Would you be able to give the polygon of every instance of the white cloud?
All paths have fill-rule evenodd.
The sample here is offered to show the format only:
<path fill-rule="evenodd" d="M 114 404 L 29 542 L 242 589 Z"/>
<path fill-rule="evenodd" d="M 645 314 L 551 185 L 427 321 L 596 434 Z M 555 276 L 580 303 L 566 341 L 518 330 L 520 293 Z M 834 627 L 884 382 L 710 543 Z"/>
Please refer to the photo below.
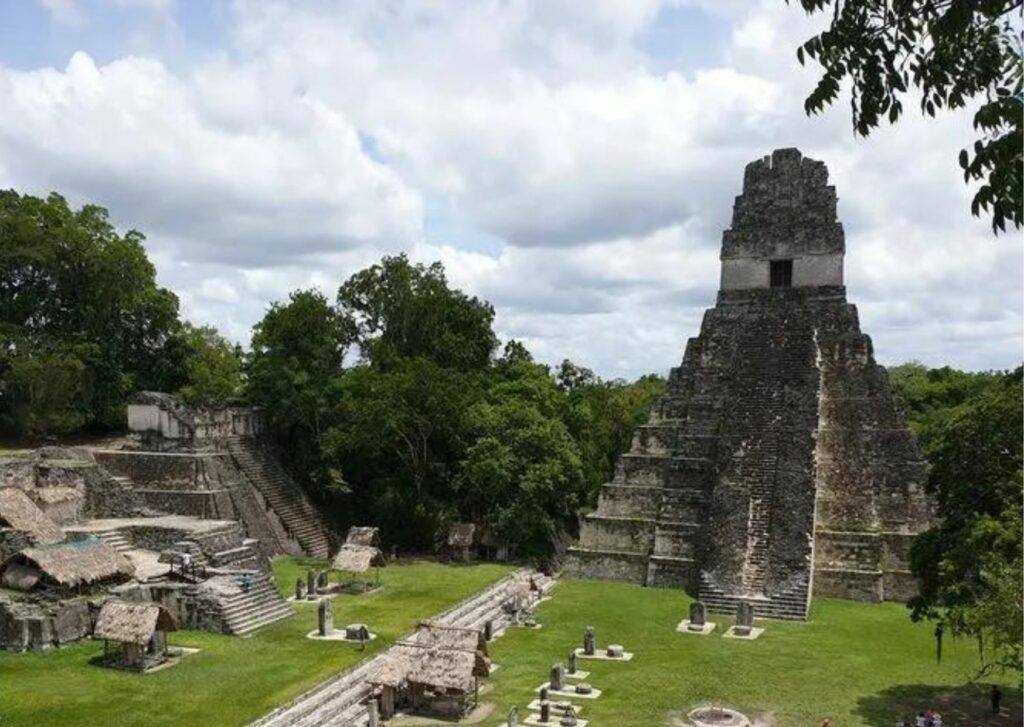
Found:
<path fill-rule="evenodd" d="M 411 251 L 418 260 L 443 259 L 452 282 L 495 303 L 500 334 L 522 338 L 545 361 L 571 357 L 609 376 L 666 370 L 680 360 L 685 339 L 697 333 L 703 309 L 713 304 L 718 278 L 718 249 L 746 163 L 779 147 L 794 146 L 829 165 L 847 232 L 849 293 L 883 362 L 914 359 L 972 367 L 1014 366 L 1021 352 L 1021 246 L 1011 239 L 992 240 L 984 222 L 972 219 L 954 155 L 972 139 L 968 113 L 924 121 L 915 115 L 862 141 L 852 137 L 844 100 L 821 117 L 805 118 L 802 100 L 816 80 L 816 71 L 796 65 L 794 49 L 826 21 L 775 1 L 687 1 L 730 27 L 724 65 L 660 73 L 634 42 L 664 4 L 655 0 L 588 3 L 520 0 L 455 3 L 421 0 L 390 3 L 287 3 L 262 0 L 235 4 L 232 40 L 224 52 L 176 72 L 155 59 L 130 57 L 99 67 L 85 55 L 76 56 L 64 71 L 0 71 L 0 99 L 11 112 L 0 118 L 0 182 L 38 193 L 53 187 L 109 206 L 117 221 L 149 232 L 162 279 L 181 294 L 186 313 L 243 341 L 267 304 L 297 287 L 318 286 L 331 296 L 341 280 L 386 252 Z M 467 229 L 505 244 L 495 255 L 452 246 L 422 228 L 425 198 L 442 198 Z"/>

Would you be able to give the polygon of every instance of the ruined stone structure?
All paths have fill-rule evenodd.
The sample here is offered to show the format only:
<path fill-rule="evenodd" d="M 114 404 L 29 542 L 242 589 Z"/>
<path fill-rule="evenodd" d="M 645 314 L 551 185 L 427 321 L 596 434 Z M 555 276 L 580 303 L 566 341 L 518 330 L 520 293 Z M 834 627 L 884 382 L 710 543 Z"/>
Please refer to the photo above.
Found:
<path fill-rule="evenodd" d="M 193 407 L 184 403 L 178 396 L 155 392 L 139 392 L 128 405 L 128 424 L 137 444 L 130 449 L 95 451 L 95 457 L 105 468 L 130 482 L 148 506 L 158 511 L 207 518 L 238 519 L 268 556 L 287 554 L 326 558 L 331 548 L 330 533 L 314 505 L 258 436 L 264 428 L 258 410 L 235 405 Z"/>
<path fill-rule="evenodd" d="M 924 469 L 920 448 L 893 400 L 885 370 L 875 363 L 870 339 L 860 331 L 856 307 L 847 302 L 843 282 L 844 232 L 836 217 L 836 195 L 823 162 L 806 159 L 796 149 L 783 149 L 748 165 L 730 228 L 723 233 L 721 283 L 716 306 L 706 311 L 699 336 L 688 341 L 682 365 L 670 372 L 667 389 L 619 462 L 614 480 L 602 488 L 598 510 L 585 519 L 579 547 L 570 550 L 569 569 L 582 575 L 633 581 L 656 587 L 685 587 L 714 610 L 734 612 L 739 601 L 751 601 L 761 616 L 805 619 L 812 593 L 865 600 L 904 600 L 915 591 L 906 560 L 911 536 L 930 525 L 931 507 L 922 489 Z"/>

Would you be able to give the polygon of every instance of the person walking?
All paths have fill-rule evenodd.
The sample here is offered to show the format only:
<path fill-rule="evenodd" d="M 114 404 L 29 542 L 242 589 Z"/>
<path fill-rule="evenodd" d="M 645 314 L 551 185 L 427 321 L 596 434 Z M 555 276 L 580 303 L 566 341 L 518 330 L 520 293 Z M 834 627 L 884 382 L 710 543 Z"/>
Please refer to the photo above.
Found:
<path fill-rule="evenodd" d="M 996 715 L 1000 714 L 1000 709 L 1002 693 L 996 684 L 992 684 L 990 692 L 990 698 L 992 714 Z"/>

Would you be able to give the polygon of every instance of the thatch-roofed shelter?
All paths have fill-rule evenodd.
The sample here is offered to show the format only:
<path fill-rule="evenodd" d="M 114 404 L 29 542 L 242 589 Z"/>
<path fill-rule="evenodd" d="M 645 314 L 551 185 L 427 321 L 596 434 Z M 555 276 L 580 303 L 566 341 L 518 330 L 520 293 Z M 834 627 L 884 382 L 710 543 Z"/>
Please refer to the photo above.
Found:
<path fill-rule="evenodd" d="M 134 576 L 134 568 L 128 560 L 109 545 L 96 539 L 36 548 L 27 548 L 9 557 L 0 564 L 0 578 L 6 579 L 8 570 L 17 565 L 18 578 L 24 579 L 27 572 L 31 571 L 36 577 L 36 583 L 65 590 L 78 589 L 102 583 L 122 582 Z"/>
<path fill-rule="evenodd" d="M 118 600 L 108 600 L 101 609 L 94 629 L 93 638 L 105 642 L 104 659 L 108 664 L 141 670 L 161 662 L 167 658 L 166 632 L 177 630 L 177 626 L 168 610 L 155 603 L 131 603 Z M 106 644 L 111 641 L 118 642 L 123 646 L 119 657 L 111 657 Z"/>
<path fill-rule="evenodd" d="M 415 711 L 422 711 L 460 718 L 471 708 L 476 698 L 477 678 L 487 676 L 491 670 L 483 634 L 476 630 L 445 626 L 429 622 L 421 622 L 411 638 L 398 643 L 374 673 L 369 676 L 369 682 L 376 687 L 380 694 L 382 716 L 388 720 L 399 706 L 406 706 Z"/>
<path fill-rule="evenodd" d="M 379 528 L 370 526 L 354 526 L 349 529 L 345 543 L 351 545 L 368 546 L 380 549 L 381 543 L 379 532 Z"/>
<path fill-rule="evenodd" d="M 472 553 L 475 543 L 476 525 L 471 523 L 454 523 L 449 530 L 445 546 L 445 555 L 455 560 L 468 561 L 472 559 Z"/>
<path fill-rule="evenodd" d="M 463 628 L 444 625 L 433 622 L 421 622 L 417 626 L 413 635 L 409 640 L 401 642 L 410 644 L 424 648 L 436 648 L 461 651 L 472 653 L 481 653 L 485 658 L 488 654 L 487 642 L 482 632 L 476 629 Z"/>
<path fill-rule="evenodd" d="M 331 569 L 355 574 L 364 573 L 371 567 L 380 567 L 386 565 L 386 561 L 379 549 L 375 547 L 363 545 L 355 545 L 347 543 L 342 545 L 332 562 Z"/>
<path fill-rule="evenodd" d="M 426 646 L 410 641 L 398 644 L 367 679 L 380 693 L 381 715 L 384 719 L 390 719 L 398 707 L 450 717 L 461 717 L 471 709 L 476 699 L 477 677 L 484 676 L 489 672 L 490 662 L 477 652 Z"/>
<path fill-rule="evenodd" d="M 0 491 L 0 526 L 6 526 L 26 534 L 30 543 L 38 546 L 55 544 L 64 540 L 64 533 L 29 497 L 24 491 L 15 487 L 2 487 Z"/>

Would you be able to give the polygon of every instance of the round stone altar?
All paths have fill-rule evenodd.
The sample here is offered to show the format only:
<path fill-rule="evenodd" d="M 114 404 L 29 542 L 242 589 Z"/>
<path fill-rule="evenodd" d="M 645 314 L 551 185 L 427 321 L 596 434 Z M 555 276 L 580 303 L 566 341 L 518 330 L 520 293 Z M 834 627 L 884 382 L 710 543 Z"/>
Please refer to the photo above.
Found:
<path fill-rule="evenodd" d="M 751 721 L 744 715 L 734 710 L 728 708 L 711 706 L 712 707 L 702 707 L 692 710 L 687 717 L 690 723 L 696 727 L 751 727 Z"/>

